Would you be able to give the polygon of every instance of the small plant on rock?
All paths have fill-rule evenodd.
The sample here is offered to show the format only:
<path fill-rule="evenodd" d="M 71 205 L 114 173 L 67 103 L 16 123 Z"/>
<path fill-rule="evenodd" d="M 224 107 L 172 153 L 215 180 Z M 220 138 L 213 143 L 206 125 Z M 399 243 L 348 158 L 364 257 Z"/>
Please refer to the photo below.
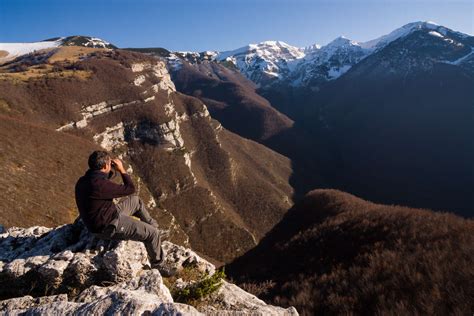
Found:
<path fill-rule="evenodd" d="M 222 281 L 226 276 L 223 268 L 222 270 L 217 270 L 214 274 L 210 276 L 206 274 L 197 281 L 190 284 L 182 288 L 174 288 L 172 291 L 172 295 L 175 301 L 178 302 L 192 305 L 196 305 L 196 302 L 206 297 L 215 292 L 219 289 L 222 284 Z"/>

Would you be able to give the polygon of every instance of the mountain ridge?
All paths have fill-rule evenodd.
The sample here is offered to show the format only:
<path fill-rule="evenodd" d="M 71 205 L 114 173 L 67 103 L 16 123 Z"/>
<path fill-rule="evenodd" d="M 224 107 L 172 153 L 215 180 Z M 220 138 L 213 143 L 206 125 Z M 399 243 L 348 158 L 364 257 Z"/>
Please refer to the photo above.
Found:
<path fill-rule="evenodd" d="M 383 313 L 410 314 L 464 314 L 472 310 L 474 302 L 469 297 L 474 289 L 469 280 L 472 273 L 472 265 L 474 221 L 449 214 L 442 214 L 426 210 L 376 204 L 337 190 L 312 190 L 288 211 L 283 219 L 256 247 L 226 266 L 226 270 L 243 287 L 269 302 L 283 306 L 295 306 L 302 315 L 329 314 L 366 314 Z"/>
<path fill-rule="evenodd" d="M 214 61 L 233 65 L 243 74 L 258 85 L 263 87 L 287 80 L 292 86 L 317 86 L 321 83 L 336 79 L 345 73 L 356 63 L 392 42 L 404 37 L 417 30 L 430 30 L 437 33 L 441 36 L 447 36 L 448 33 L 466 37 L 473 37 L 471 35 L 455 31 L 430 21 L 418 21 L 406 24 L 386 34 L 372 40 L 364 41 L 356 41 L 340 36 L 325 45 L 313 44 L 306 47 L 297 47 L 278 40 L 269 40 L 243 46 L 233 50 L 224 51 L 182 52 L 169 52 L 165 49 L 159 48 L 128 48 L 133 50 L 170 57 L 175 60 L 183 59 L 195 63 L 205 60 Z M 29 48 L 25 47 L 21 50 L 22 54 L 38 49 L 76 45 L 95 48 L 118 48 L 112 44 L 101 39 L 88 36 L 70 36 L 66 37 L 57 37 L 34 43 Z M 0 43 L 0 51 L 8 51 L 8 43 Z M 14 56 L 18 57 L 20 52 L 14 50 Z"/>
<path fill-rule="evenodd" d="M 288 80 L 293 85 L 300 85 L 306 81 L 306 85 L 311 85 L 311 81 L 317 80 L 314 76 L 323 76 L 326 81 L 334 80 L 346 72 L 357 62 L 389 44 L 418 30 L 425 30 L 438 31 L 446 36 L 450 34 L 456 34 L 460 36 L 469 37 L 470 35 L 454 31 L 433 22 L 425 21 L 420 21 L 407 24 L 375 39 L 363 42 L 356 41 L 340 36 L 325 45 L 314 44 L 305 48 L 295 47 L 281 41 L 265 41 L 255 44 L 250 44 L 233 50 L 221 52 L 215 51 L 207 51 L 202 53 L 184 52 L 175 52 L 174 54 L 191 62 L 196 62 L 200 60 L 199 56 L 206 56 L 204 60 L 213 60 L 219 62 L 231 63 L 248 78 L 257 84 L 263 86 L 271 85 L 276 82 Z M 326 68 L 320 73 L 312 75 L 307 73 L 309 68 Z M 351 45 L 354 49 L 344 52 Z M 192 59 L 187 58 L 194 55 Z"/>

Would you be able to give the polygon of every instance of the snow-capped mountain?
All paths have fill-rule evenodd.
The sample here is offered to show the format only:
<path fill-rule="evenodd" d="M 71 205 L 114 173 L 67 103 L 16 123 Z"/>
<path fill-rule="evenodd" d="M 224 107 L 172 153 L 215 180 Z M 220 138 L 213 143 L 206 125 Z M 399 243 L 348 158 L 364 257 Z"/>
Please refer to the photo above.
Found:
<path fill-rule="evenodd" d="M 417 22 L 409 23 L 395 30 L 388 34 L 375 39 L 370 41 L 364 42 L 359 43 L 361 47 L 369 49 L 376 49 L 381 48 L 394 41 L 398 39 L 406 36 L 417 30 L 425 30 L 429 31 L 434 35 L 438 34 L 445 37 L 449 33 L 455 33 L 463 37 L 467 37 L 468 35 L 458 32 L 454 32 L 447 28 L 430 21 L 423 22 L 419 21 Z"/>
<path fill-rule="evenodd" d="M 217 61 L 231 68 L 237 69 L 249 79 L 260 85 L 265 85 L 270 83 L 287 77 L 293 71 L 296 66 L 298 61 L 305 56 L 305 49 L 292 46 L 282 41 L 266 41 L 256 44 L 251 44 L 234 50 L 221 52 L 214 51 L 196 52 L 178 52 L 172 53 L 168 59 L 173 68 L 179 68 L 182 59 L 193 64 L 198 64 L 204 61 Z"/>
<path fill-rule="evenodd" d="M 116 48 L 115 46 L 104 40 L 98 38 L 86 36 L 71 36 L 67 37 L 57 37 L 38 42 L 24 43 L 0 43 L 0 62 L 8 61 L 17 57 L 40 50 L 54 48 L 62 46 L 81 46 L 93 48 Z"/>
<path fill-rule="evenodd" d="M 269 83 L 276 79 L 282 79 L 289 75 L 297 64 L 296 61 L 305 56 L 304 49 L 295 47 L 281 41 L 267 41 L 257 44 L 251 44 L 235 50 L 218 53 L 216 56 L 217 61 L 224 61 L 232 64 L 235 66 L 250 79 L 255 82 L 261 84 Z"/>
<path fill-rule="evenodd" d="M 71 36 L 67 37 L 59 38 L 63 41 L 61 46 L 81 46 L 93 48 L 108 48 L 113 49 L 117 48 L 117 47 L 106 41 L 102 39 L 94 37 L 84 36 Z"/>
<path fill-rule="evenodd" d="M 337 78 L 349 70 L 351 67 L 369 54 L 371 50 L 362 48 L 358 43 L 341 36 L 324 46 L 313 45 L 314 49 L 307 49 L 305 57 L 300 60 L 292 73 L 287 78 L 293 86 L 305 85 L 306 86 L 316 86 L 321 83 L 329 81 Z"/>
<path fill-rule="evenodd" d="M 417 22 L 408 24 L 378 39 L 360 44 L 365 49 L 372 50 L 367 57 L 355 66 L 351 72 L 351 76 L 357 77 L 362 74 L 366 78 L 380 78 L 390 76 L 403 76 L 419 74 L 428 70 L 432 70 L 435 65 L 448 64 L 461 67 L 465 70 L 470 71 L 474 71 L 474 36 L 467 35 L 430 22 Z"/>
<path fill-rule="evenodd" d="M 446 43 L 461 48 L 465 46 L 469 48 L 474 46 L 471 42 L 473 37 L 447 28 L 432 22 L 424 22 L 420 21 L 407 24 L 387 34 L 373 40 L 362 42 L 353 41 L 342 36 L 323 46 L 315 44 L 305 48 L 299 48 L 280 41 L 267 41 L 256 44 L 251 44 L 232 51 L 195 53 L 187 52 L 174 55 L 193 63 L 198 63 L 205 60 L 214 60 L 237 69 L 249 79 L 261 86 L 266 86 L 283 82 L 295 86 L 304 86 L 312 88 L 316 88 L 321 84 L 338 78 L 363 59 L 385 47 L 391 43 L 407 36 L 417 31 L 421 31 Z M 471 57 L 464 54 L 464 62 L 469 62 Z M 461 60 L 446 60 L 455 63 Z M 176 66 L 176 58 L 173 62 Z"/>

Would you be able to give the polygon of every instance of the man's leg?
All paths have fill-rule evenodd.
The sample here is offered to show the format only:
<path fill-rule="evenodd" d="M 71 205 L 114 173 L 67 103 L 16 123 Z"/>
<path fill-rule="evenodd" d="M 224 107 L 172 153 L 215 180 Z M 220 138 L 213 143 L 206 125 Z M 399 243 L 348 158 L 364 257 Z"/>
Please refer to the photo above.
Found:
<path fill-rule="evenodd" d="M 117 209 L 121 215 L 126 215 L 139 217 L 141 221 L 152 225 L 158 227 L 156 220 L 153 219 L 148 212 L 142 200 L 136 195 L 131 195 L 121 199 L 119 202 L 115 204 Z"/>
<path fill-rule="evenodd" d="M 161 246 L 161 237 L 157 229 L 151 225 L 134 219 L 126 215 L 120 215 L 118 219 L 117 228 L 111 233 L 109 238 L 113 240 L 129 240 L 142 241 L 144 244 L 148 254 L 151 265 L 162 262 L 164 255 Z"/>

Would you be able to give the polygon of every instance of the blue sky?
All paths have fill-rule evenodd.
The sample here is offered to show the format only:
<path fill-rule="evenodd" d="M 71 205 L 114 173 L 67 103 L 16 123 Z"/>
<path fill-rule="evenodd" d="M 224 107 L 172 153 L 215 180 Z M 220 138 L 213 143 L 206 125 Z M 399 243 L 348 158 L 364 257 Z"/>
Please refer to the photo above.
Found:
<path fill-rule="evenodd" d="M 461 32 L 474 34 L 474 1 L 470 0 L 330 0 L 242 0 L 238 1 L 228 0 L 173 0 L 0 0 L 0 42 L 30 42 L 58 36 L 77 35 L 90 35 L 105 39 L 119 47 L 164 47 L 170 50 L 230 50 L 252 43 L 268 40 L 281 40 L 296 46 L 307 46 L 315 43 L 326 44 L 338 36 L 343 35 L 354 40 L 361 41 L 369 40 L 385 34 L 407 23 L 415 21 L 432 21 Z"/>

